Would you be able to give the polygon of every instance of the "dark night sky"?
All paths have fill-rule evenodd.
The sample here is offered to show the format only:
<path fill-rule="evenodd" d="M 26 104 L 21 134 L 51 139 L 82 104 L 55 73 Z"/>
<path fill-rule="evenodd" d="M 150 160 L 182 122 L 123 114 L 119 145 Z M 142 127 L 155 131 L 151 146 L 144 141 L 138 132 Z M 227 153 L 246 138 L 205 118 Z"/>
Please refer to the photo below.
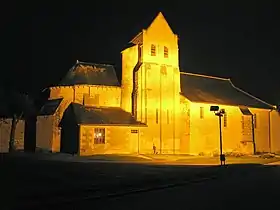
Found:
<path fill-rule="evenodd" d="M 1 17 L 5 31 L 2 48 L 2 58 L 6 60 L 2 63 L 1 76 L 1 86 L 7 85 L 32 94 L 36 94 L 46 87 L 57 83 L 77 60 L 99 63 L 114 64 L 120 77 L 121 65 L 120 52 L 130 39 L 139 32 L 143 27 L 147 27 L 158 12 L 162 11 L 174 32 L 179 35 L 180 59 L 180 69 L 184 71 L 231 78 L 235 84 L 256 96 L 273 103 L 280 102 L 280 91 L 279 74 L 280 64 L 278 51 L 280 46 L 279 12 L 276 5 L 269 3 L 256 4 L 246 0 L 243 4 L 222 4 L 227 1 L 181 1 L 177 4 L 158 7 L 146 4 L 130 3 L 123 4 L 99 2 L 86 4 L 77 2 L 71 3 L 48 5 L 42 3 L 30 6 L 26 3 L 21 5 L 14 3 L 7 7 Z"/>

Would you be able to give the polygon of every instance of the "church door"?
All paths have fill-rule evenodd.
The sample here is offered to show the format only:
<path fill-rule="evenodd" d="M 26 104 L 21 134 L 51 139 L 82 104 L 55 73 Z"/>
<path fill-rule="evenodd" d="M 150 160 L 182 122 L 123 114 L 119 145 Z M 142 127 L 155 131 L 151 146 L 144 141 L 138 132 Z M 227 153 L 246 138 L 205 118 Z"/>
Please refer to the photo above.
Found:
<path fill-rule="evenodd" d="M 139 138 L 139 129 L 131 129 L 130 136 L 130 149 L 131 153 L 139 153 L 139 143 L 140 145 Z"/>

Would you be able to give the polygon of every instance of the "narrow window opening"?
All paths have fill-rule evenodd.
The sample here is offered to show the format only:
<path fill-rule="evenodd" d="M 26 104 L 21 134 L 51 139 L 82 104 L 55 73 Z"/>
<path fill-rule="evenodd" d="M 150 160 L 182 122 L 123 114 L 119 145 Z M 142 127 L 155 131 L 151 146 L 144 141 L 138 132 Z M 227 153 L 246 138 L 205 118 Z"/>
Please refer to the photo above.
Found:
<path fill-rule="evenodd" d="M 156 46 L 152 44 L 151 47 L 151 56 L 156 56 Z"/>
<path fill-rule="evenodd" d="M 168 49 L 165 45 L 164 48 L 164 58 L 168 58 Z"/>

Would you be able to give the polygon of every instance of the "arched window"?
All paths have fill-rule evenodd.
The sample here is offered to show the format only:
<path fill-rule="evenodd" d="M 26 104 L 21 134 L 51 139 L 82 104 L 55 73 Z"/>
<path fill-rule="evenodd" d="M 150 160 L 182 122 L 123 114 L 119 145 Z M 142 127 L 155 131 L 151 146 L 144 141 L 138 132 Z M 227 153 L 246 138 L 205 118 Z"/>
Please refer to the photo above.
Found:
<path fill-rule="evenodd" d="M 168 49 L 165 45 L 164 48 L 164 58 L 168 58 Z"/>
<path fill-rule="evenodd" d="M 151 47 L 151 56 L 156 56 L 156 46 L 152 44 Z"/>

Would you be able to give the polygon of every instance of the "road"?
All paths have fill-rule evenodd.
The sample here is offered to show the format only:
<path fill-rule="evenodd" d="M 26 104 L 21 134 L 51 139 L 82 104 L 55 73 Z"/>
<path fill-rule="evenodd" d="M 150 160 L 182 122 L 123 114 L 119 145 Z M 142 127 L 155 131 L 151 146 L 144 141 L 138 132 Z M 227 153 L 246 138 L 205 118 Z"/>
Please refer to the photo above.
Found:
<path fill-rule="evenodd" d="M 114 208 L 129 209 L 162 209 L 173 208 L 178 209 L 185 205 L 191 209 L 205 208 L 205 204 L 208 209 L 223 207 L 227 209 L 236 205 L 255 205 L 256 201 L 271 204 L 276 201 L 269 201 L 277 196 L 274 192 L 279 189 L 280 177 L 279 166 L 265 166 L 258 164 L 235 164 L 222 168 L 215 166 L 173 165 L 168 165 L 157 163 L 142 163 L 94 162 L 51 161 L 38 159 L 36 155 L 29 158 L 17 157 L 4 157 L 1 162 L 0 185 L 3 193 L 0 197 L 0 209 L 92 209 L 88 207 L 97 207 L 100 209 L 110 209 Z M 107 194 L 126 192 L 136 189 L 154 188 L 158 186 L 186 181 L 191 181 L 203 178 L 213 178 L 217 179 L 194 184 L 188 184 L 181 187 L 171 188 L 167 188 L 160 190 L 121 196 L 117 198 L 108 198 Z M 250 204 L 250 199 L 255 201 Z M 104 198 L 95 199 L 101 196 Z"/>
<path fill-rule="evenodd" d="M 19 157 L 3 157 L 0 167 L 1 168 L 0 179 L 0 186 L 3 193 L 0 197 L 0 209 L 37 209 L 50 203 L 59 203 L 63 200 L 70 200 L 90 195 L 101 196 L 116 192 L 125 191 L 137 188 L 152 187 L 168 183 L 177 182 L 181 180 L 186 180 L 195 179 L 201 177 L 207 177 L 220 172 L 219 167 L 168 165 L 150 163 L 135 163 L 101 162 L 83 162 L 38 160 L 36 155 L 29 158 Z"/>
<path fill-rule="evenodd" d="M 280 190 L 280 166 L 262 166 L 252 168 L 250 167 L 239 170 L 237 167 L 235 173 L 229 177 L 223 177 L 214 180 L 173 188 L 136 194 L 128 195 L 120 197 L 100 200 L 89 200 L 69 205 L 70 206 L 64 205 L 61 209 L 92 209 L 89 207 L 100 209 L 130 209 L 162 209 L 189 209 L 193 210 L 204 209 L 211 209 L 215 210 L 222 209 L 267 209 L 272 208 L 277 209 L 279 208 Z"/>

